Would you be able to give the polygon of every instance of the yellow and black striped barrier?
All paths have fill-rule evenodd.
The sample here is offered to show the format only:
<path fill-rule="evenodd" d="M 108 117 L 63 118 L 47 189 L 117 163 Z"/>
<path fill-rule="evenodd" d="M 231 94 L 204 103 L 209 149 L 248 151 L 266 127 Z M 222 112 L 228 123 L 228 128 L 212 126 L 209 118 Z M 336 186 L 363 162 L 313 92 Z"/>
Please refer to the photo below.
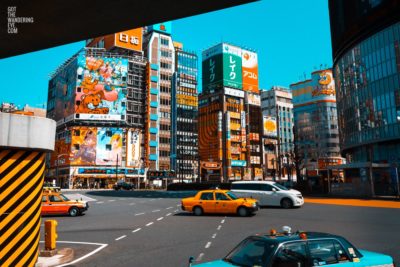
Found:
<path fill-rule="evenodd" d="M 0 266 L 34 266 L 38 257 L 39 247 L 41 216 L 41 203 L 43 182 L 43 178 L 45 167 L 45 152 L 41 151 L 9 149 L 4 149 L 0 151 Z"/>

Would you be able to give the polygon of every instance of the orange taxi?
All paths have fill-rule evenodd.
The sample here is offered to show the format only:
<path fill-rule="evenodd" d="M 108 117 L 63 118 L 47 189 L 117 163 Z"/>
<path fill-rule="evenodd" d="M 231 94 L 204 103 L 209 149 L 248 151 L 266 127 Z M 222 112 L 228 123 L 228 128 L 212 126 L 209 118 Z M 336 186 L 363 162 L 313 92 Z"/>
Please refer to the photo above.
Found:
<path fill-rule="evenodd" d="M 248 198 L 239 198 L 235 196 L 232 192 L 228 190 L 223 190 L 217 189 L 215 190 L 206 190 L 200 191 L 193 197 L 185 198 L 181 200 L 181 206 L 182 210 L 195 213 L 193 214 L 199 216 L 205 213 L 219 213 L 236 214 L 240 216 L 247 216 L 251 214 L 256 212 L 259 208 L 258 202 L 256 199 Z"/>
<path fill-rule="evenodd" d="M 82 215 L 88 208 L 88 203 L 85 201 L 77 201 L 79 200 L 74 201 L 69 199 L 61 193 L 51 190 L 44 190 L 42 197 L 42 204 L 41 215 L 57 215 L 64 214 L 72 216 Z"/>

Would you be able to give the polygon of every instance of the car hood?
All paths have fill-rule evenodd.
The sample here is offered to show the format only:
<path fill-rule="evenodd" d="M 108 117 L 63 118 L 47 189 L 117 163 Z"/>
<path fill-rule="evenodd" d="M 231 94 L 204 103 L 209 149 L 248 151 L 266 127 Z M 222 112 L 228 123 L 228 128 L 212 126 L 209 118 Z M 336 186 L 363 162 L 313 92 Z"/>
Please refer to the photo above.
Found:
<path fill-rule="evenodd" d="M 360 259 L 363 263 L 364 261 L 367 262 L 369 266 L 370 265 L 379 264 L 379 265 L 386 264 L 392 264 L 393 262 L 393 260 L 391 256 L 375 252 L 364 250 L 359 250 L 359 252 L 364 256 Z"/>
<path fill-rule="evenodd" d="M 198 264 L 193 265 L 193 266 L 206 267 L 221 267 L 236 266 L 222 260 L 217 260 L 215 261 L 209 262 Z"/>
<path fill-rule="evenodd" d="M 237 201 L 242 202 L 250 202 L 248 203 L 258 202 L 258 200 L 254 198 L 238 198 Z"/>
<path fill-rule="evenodd" d="M 301 194 L 301 192 L 297 190 L 291 189 L 288 191 L 292 194 Z"/>

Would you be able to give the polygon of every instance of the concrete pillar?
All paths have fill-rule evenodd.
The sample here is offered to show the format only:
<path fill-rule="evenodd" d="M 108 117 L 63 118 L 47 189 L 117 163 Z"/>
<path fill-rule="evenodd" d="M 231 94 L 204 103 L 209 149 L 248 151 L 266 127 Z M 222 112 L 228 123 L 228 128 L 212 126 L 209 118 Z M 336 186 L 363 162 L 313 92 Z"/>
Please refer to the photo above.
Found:
<path fill-rule="evenodd" d="M 34 266 L 38 258 L 41 217 L 41 204 L 43 180 L 45 167 L 45 153 L 53 151 L 54 147 L 56 122 L 47 118 L 0 113 L 0 266 Z"/>

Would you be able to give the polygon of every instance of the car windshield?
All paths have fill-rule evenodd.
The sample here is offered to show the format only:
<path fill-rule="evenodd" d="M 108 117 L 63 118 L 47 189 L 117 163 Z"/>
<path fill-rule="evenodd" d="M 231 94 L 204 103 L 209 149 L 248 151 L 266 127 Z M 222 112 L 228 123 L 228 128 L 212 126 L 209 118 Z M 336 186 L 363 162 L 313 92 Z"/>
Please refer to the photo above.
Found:
<path fill-rule="evenodd" d="M 230 191 L 227 191 L 226 194 L 233 200 L 239 199 L 238 198 L 235 194 Z"/>
<path fill-rule="evenodd" d="M 61 194 L 60 193 L 60 197 L 65 201 L 70 201 L 70 199 L 68 199 L 65 195 Z"/>
<path fill-rule="evenodd" d="M 278 183 L 273 183 L 274 186 L 282 190 L 289 190 L 289 189 L 282 185 Z"/>
<path fill-rule="evenodd" d="M 236 266 L 250 267 L 257 266 L 265 266 L 266 264 L 271 258 L 276 247 L 274 243 L 268 241 L 261 238 L 251 237 L 244 240 L 222 260 Z"/>

